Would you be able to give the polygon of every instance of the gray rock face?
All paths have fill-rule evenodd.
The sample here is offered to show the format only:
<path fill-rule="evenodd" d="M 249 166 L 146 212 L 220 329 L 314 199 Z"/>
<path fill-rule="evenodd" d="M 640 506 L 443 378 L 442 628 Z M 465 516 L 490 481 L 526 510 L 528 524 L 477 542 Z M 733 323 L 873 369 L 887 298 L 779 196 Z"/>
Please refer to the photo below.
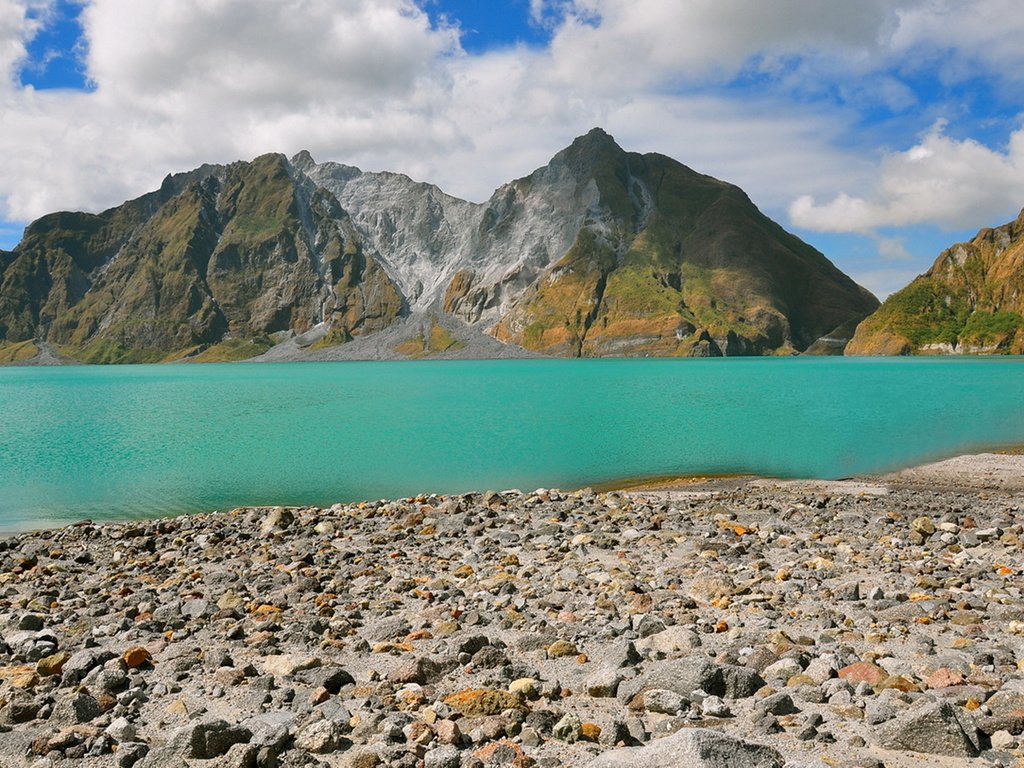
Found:
<path fill-rule="evenodd" d="M 114 658 L 115 654 L 109 650 L 97 648 L 84 649 L 73 654 L 63 667 L 62 672 L 62 681 L 67 684 L 73 684 L 83 680 L 91 670 Z"/>
<path fill-rule="evenodd" d="M 753 669 L 734 665 L 718 665 L 704 659 L 686 658 L 653 665 L 647 673 L 636 679 L 623 683 L 619 687 L 619 699 L 626 701 L 642 691 L 649 689 L 665 689 L 686 697 L 697 689 L 713 695 L 729 698 L 748 698 L 766 683 Z"/>
<path fill-rule="evenodd" d="M 71 725 L 88 722 L 102 715 L 102 710 L 96 700 L 91 696 L 85 693 L 78 693 L 57 702 L 50 719 L 54 722 Z"/>
<path fill-rule="evenodd" d="M 580 187 L 574 173 L 556 159 L 527 178 L 503 185 L 482 205 L 449 196 L 433 185 L 414 181 L 402 174 L 365 172 L 337 163 L 303 163 L 302 171 L 314 184 L 330 191 L 347 212 L 367 251 L 382 263 L 413 309 L 425 309 L 441 299 L 457 271 L 471 270 L 474 274 L 471 292 L 452 310 L 466 322 L 490 324 L 503 315 L 515 298 L 568 250 L 588 215 L 593 215 L 600 197 L 596 185 Z"/>
<path fill-rule="evenodd" d="M 171 746 L 179 753 L 189 758 L 200 759 L 213 759 L 226 754 L 234 745 L 247 743 L 252 737 L 252 732 L 244 726 L 231 724 L 223 720 L 215 719 L 204 721 L 187 726 L 177 732 L 172 740 Z"/>
<path fill-rule="evenodd" d="M 423 763 L 425 768 L 459 768 L 461 759 L 461 753 L 455 746 L 445 745 L 430 750 L 425 754 Z"/>
<path fill-rule="evenodd" d="M 589 764 L 589 768 L 665 768 L 669 766 L 685 766 L 689 768 L 782 768 L 785 761 L 777 751 L 768 747 L 743 741 L 709 729 L 684 729 L 671 736 L 656 741 L 644 747 L 613 750 L 602 755 Z"/>
<path fill-rule="evenodd" d="M 974 757 L 980 753 L 976 727 L 949 702 L 940 702 L 912 708 L 881 728 L 878 733 L 878 743 L 885 748 L 960 757 Z"/>

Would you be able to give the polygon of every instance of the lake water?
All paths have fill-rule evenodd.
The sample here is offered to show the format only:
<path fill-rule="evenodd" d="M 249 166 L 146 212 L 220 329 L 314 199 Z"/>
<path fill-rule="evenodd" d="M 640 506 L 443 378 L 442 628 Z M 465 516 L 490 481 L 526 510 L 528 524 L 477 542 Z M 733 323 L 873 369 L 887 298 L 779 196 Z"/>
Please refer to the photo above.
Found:
<path fill-rule="evenodd" d="M 831 478 L 890 469 L 981 448 L 1024 443 L 1024 358 L 906 359 L 752 358 L 704 360 L 583 360 L 253 364 L 36 368 L 0 368 L 0 531 L 75 521 L 143 517 L 253 505 L 319 504 L 433 492 L 546 487 L 571 488 L 634 477 L 685 474 L 740 473 Z"/>

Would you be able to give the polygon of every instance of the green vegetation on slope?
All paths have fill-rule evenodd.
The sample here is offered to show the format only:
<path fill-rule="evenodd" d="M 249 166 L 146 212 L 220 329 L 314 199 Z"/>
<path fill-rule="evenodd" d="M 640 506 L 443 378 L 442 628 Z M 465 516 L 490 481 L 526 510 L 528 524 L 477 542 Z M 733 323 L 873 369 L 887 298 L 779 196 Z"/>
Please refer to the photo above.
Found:
<path fill-rule="evenodd" d="M 982 229 L 972 241 L 955 245 L 942 253 L 929 270 L 903 289 L 891 295 L 876 312 L 860 324 L 847 350 L 848 354 L 912 354 L 944 351 L 1024 354 L 1024 216 L 996 229 Z"/>
<path fill-rule="evenodd" d="M 229 338 L 204 350 L 199 353 L 187 358 L 188 362 L 202 363 L 231 362 L 245 360 L 263 354 L 273 346 L 273 342 L 266 336 L 252 339 L 241 339 Z"/>
<path fill-rule="evenodd" d="M 0 343 L 0 365 L 3 365 L 20 362 L 24 362 L 37 356 L 39 349 L 31 339 L 26 341 L 10 343 Z"/>
<path fill-rule="evenodd" d="M 877 300 L 844 275 L 821 254 L 764 217 L 740 189 L 694 171 L 664 156 L 623 153 L 607 135 L 592 132 L 557 157 L 598 185 L 602 213 L 599 223 L 585 226 L 569 253 L 495 326 L 495 336 L 534 350 L 557 355 L 689 355 L 699 340 L 714 338 L 726 354 L 791 354 L 851 318 L 861 318 L 878 306 Z M 458 297 L 454 280 L 449 292 L 453 300 Z"/>
<path fill-rule="evenodd" d="M 455 351 L 464 347 L 465 343 L 457 339 L 433 317 L 429 331 L 420 333 L 396 344 L 392 349 L 398 354 L 415 359 L 441 354 L 447 351 Z"/>

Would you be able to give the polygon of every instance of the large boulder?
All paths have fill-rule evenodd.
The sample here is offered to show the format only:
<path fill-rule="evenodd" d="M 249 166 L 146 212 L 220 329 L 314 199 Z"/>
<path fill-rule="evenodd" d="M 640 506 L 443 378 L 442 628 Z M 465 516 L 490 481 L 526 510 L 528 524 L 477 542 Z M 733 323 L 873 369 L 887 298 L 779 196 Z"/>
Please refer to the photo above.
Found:
<path fill-rule="evenodd" d="M 927 702 L 911 708 L 878 730 L 877 739 L 879 745 L 889 749 L 961 757 L 974 757 L 980 753 L 977 729 L 965 712 L 961 714 L 953 704 L 944 701 L 940 702 Z"/>
<path fill-rule="evenodd" d="M 175 733 L 170 745 L 176 752 L 188 758 L 207 760 L 222 757 L 236 744 L 246 744 L 252 739 L 252 732 L 245 726 L 230 723 L 220 719 L 208 719 L 184 727 Z"/>
<path fill-rule="evenodd" d="M 604 753 L 590 764 L 588 768 L 665 768 L 669 766 L 685 766 L 689 768 L 782 768 L 785 762 L 781 754 L 772 748 L 740 740 L 711 729 L 684 729 L 672 735 L 655 741 L 643 747 L 617 749 Z"/>
<path fill-rule="evenodd" d="M 708 694 L 730 698 L 746 698 L 751 696 L 766 683 L 756 671 L 742 666 L 715 664 L 705 659 L 684 658 L 676 660 L 661 662 L 650 665 L 646 672 L 634 679 L 620 684 L 618 694 L 620 700 L 628 702 L 635 695 L 648 689 L 660 689 L 672 691 L 687 698 L 698 689 Z"/>

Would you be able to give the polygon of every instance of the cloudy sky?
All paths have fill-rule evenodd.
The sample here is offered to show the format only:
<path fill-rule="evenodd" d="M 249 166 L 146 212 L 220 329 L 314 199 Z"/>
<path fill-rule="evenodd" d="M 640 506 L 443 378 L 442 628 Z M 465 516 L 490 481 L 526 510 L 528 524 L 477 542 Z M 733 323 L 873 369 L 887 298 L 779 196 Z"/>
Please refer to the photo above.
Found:
<path fill-rule="evenodd" d="M 369 170 L 398 170 L 478 202 L 507 180 L 527 174 L 588 128 L 602 125 L 625 149 L 666 153 L 695 169 L 741 185 L 765 212 L 810 242 L 881 297 L 927 268 L 942 247 L 1015 217 L 1024 204 L 1024 20 L 1013 0 L 391 0 L 0 0 L 0 249 L 14 246 L 26 221 L 56 209 L 100 210 L 157 187 L 165 173 L 277 151 L 309 149 L 317 160 L 338 160 Z"/>

